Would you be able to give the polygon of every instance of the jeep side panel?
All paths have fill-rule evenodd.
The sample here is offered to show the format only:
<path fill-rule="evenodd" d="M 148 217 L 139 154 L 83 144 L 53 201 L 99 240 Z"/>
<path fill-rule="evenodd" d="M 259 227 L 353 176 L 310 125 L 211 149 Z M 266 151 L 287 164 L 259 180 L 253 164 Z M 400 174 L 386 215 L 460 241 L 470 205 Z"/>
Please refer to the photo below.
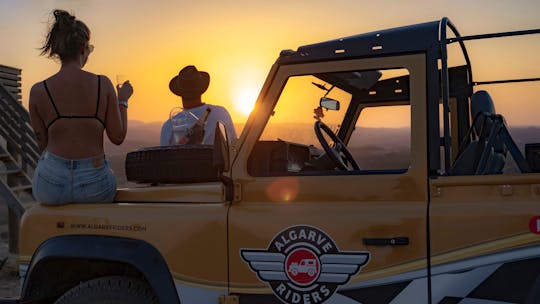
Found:
<path fill-rule="evenodd" d="M 540 288 L 538 281 L 540 272 L 540 237 L 536 234 L 540 209 L 540 174 L 502 174 L 504 175 L 455 176 L 439 177 L 430 181 L 431 189 L 430 222 L 432 269 L 433 302 L 438 303 L 448 297 L 467 298 L 478 298 L 511 303 L 525 303 L 533 288 Z"/>
<path fill-rule="evenodd" d="M 203 183 L 192 185 L 150 186 L 119 190 L 116 199 L 117 204 L 76 204 L 57 207 L 35 206 L 25 214 L 22 225 L 20 255 L 21 265 L 28 265 L 33 254 L 42 243 L 55 236 L 69 235 L 74 237 L 78 235 L 103 235 L 141 240 L 156 248 L 163 257 L 172 276 L 181 303 L 197 303 L 207 293 L 202 291 L 211 290 L 213 302 L 219 295 L 227 293 L 227 234 L 226 217 L 228 205 L 221 202 L 222 187 L 220 183 Z M 25 224 L 32 220 L 32 225 Z M 204 265 L 198 262 L 193 261 L 204 261 Z"/>

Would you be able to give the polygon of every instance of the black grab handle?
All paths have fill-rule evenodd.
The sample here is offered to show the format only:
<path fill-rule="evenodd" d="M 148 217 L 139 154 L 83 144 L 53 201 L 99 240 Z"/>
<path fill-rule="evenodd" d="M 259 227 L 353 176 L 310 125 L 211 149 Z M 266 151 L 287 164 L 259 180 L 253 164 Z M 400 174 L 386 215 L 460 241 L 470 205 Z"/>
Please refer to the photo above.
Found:
<path fill-rule="evenodd" d="M 365 245 L 380 246 L 387 246 L 404 245 L 408 245 L 409 243 L 409 238 L 407 237 L 394 237 L 392 238 L 363 238 L 363 244 Z"/>

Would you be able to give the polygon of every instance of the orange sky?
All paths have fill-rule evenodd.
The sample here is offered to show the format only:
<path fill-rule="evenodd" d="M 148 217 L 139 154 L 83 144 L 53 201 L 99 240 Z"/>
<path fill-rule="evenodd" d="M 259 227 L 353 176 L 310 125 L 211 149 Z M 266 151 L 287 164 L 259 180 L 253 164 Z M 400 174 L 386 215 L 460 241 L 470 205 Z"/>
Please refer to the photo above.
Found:
<path fill-rule="evenodd" d="M 179 104 L 179 98 L 168 91 L 168 82 L 184 65 L 193 64 L 211 75 L 210 87 L 203 97 L 206 102 L 222 105 L 228 108 L 236 122 L 244 122 L 247 118 L 245 111 L 254 100 L 280 50 L 370 31 L 440 19 L 443 15 L 449 17 L 464 35 L 535 28 L 539 28 L 540 0 L 508 1 L 477 0 L 473 1 L 456 0 L 452 1 L 370 1 L 346 0 L 324 1 L 320 0 L 302 1 L 189 1 L 87 0 L 0 0 L 0 64 L 22 68 L 23 103 L 27 104 L 28 90 L 32 84 L 58 71 L 59 65 L 52 60 L 39 56 L 39 48 L 44 39 L 51 10 L 59 7 L 72 12 L 90 27 L 95 48 L 85 69 L 95 73 L 105 74 L 114 82 L 117 74 L 126 74 L 136 88 L 129 108 L 129 118 L 148 122 L 165 120 L 171 108 Z M 485 47 L 480 43 L 476 49 L 483 51 L 470 54 L 476 62 L 477 80 L 487 80 L 481 77 L 486 70 L 497 72 L 495 78 L 515 78 L 504 64 L 523 67 L 524 72 L 516 77 L 540 77 L 540 61 L 532 62 L 532 56 L 540 53 L 540 34 L 533 40 L 512 40 Z M 517 109 L 512 95 L 503 95 L 505 100 L 498 109 L 513 110 L 516 116 L 509 119 L 524 124 L 538 124 L 539 90 L 526 94 L 524 104 Z M 528 52 L 529 56 L 521 53 L 512 64 L 507 57 L 510 49 Z M 530 107 L 536 107 L 537 111 L 531 112 Z"/>

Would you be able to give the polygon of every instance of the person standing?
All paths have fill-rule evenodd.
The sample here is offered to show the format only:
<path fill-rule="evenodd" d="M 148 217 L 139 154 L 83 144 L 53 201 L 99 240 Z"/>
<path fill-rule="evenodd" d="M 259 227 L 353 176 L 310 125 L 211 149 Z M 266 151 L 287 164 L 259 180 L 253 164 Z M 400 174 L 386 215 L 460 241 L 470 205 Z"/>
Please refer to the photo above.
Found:
<path fill-rule="evenodd" d="M 110 141 L 119 146 L 124 141 L 127 130 L 127 115 L 128 101 L 133 93 L 133 88 L 128 81 L 117 87 L 118 98 L 113 83 L 105 76 L 82 70 L 94 48 L 90 43 L 90 30 L 85 24 L 66 11 L 57 9 L 53 11 L 54 21 L 49 31 L 41 54 L 60 61 L 61 65 L 59 71 L 45 80 L 32 85 L 29 96 L 29 107 L 31 124 L 36 136 L 41 154 L 32 182 L 34 197 L 43 204 L 58 205 L 72 202 L 77 203 L 101 203 L 112 202 L 116 193 L 116 180 L 105 157 L 103 141 L 105 131 Z"/>
<path fill-rule="evenodd" d="M 179 74 L 174 76 L 169 83 L 169 89 L 176 95 L 182 98 L 183 111 L 172 116 L 162 125 L 160 140 L 160 145 L 164 146 L 182 144 L 200 144 L 209 145 L 213 144 L 216 124 L 219 121 L 223 122 L 226 128 L 229 141 L 236 138 L 236 134 L 232 120 L 229 113 L 224 107 L 205 103 L 202 100 L 202 94 L 207 90 L 210 81 L 210 77 L 208 73 L 203 71 L 198 71 L 196 67 L 192 65 L 188 65 L 180 70 Z M 174 135 L 174 128 L 173 124 L 175 120 L 191 121 L 188 126 L 189 131 L 186 138 L 179 138 Z M 197 120 L 201 119 L 208 114 L 203 130 L 198 130 Z"/>

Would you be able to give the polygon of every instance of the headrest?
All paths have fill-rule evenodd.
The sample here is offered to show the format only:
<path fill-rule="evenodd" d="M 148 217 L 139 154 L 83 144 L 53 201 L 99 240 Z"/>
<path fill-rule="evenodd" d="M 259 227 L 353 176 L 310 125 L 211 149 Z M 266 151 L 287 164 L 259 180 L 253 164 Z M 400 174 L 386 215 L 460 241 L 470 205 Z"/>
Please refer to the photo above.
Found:
<path fill-rule="evenodd" d="M 494 105 L 492 99 L 487 91 L 482 90 L 474 93 L 471 98 L 471 111 L 472 119 L 476 121 L 473 127 L 475 129 L 476 133 L 487 138 L 491 129 L 492 120 L 485 117 L 476 117 L 481 113 L 496 114 Z"/>
<path fill-rule="evenodd" d="M 482 90 L 474 93 L 471 98 L 471 113 L 473 118 L 477 116 L 479 112 L 486 112 L 490 114 L 495 114 L 495 108 L 492 100 L 488 92 L 486 91 Z"/>

